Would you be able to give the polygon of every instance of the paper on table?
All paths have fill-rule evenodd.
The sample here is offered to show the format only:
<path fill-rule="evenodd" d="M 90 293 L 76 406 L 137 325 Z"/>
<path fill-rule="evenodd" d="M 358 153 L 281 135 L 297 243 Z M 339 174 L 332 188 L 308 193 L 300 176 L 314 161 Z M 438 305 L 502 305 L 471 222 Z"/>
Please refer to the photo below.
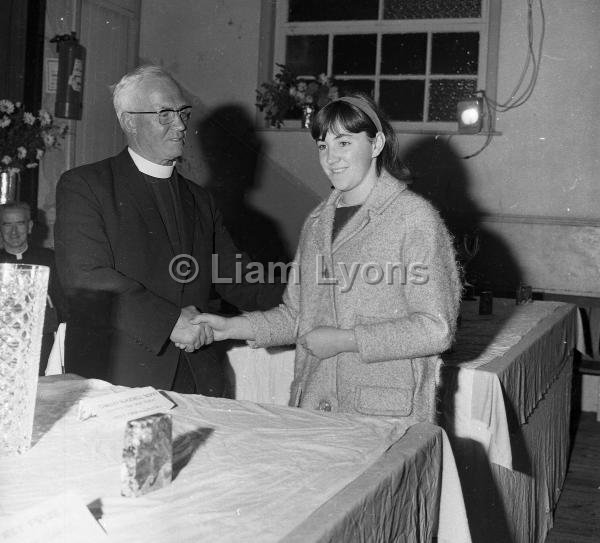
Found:
<path fill-rule="evenodd" d="M 0 530 L 0 542 L 5 543 L 78 543 L 84 540 L 88 543 L 101 543 L 107 541 L 107 536 L 83 502 L 80 497 L 70 492 L 66 492 L 59 495 L 29 507 L 7 518 L 3 518 Z"/>
<path fill-rule="evenodd" d="M 129 420 L 157 413 L 164 413 L 175 407 L 174 403 L 151 386 L 138 388 L 128 389 L 117 392 L 108 393 L 101 396 L 80 400 L 78 410 L 78 419 L 82 421 L 94 417 L 106 419 L 116 419 Z"/>

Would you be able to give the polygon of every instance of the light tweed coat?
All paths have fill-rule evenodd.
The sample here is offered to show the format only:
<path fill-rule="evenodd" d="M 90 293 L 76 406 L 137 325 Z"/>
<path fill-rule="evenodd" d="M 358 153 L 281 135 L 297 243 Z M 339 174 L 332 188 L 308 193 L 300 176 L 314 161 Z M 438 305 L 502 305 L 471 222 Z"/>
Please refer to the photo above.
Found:
<path fill-rule="evenodd" d="M 342 229 L 332 245 L 331 236 L 335 210 L 341 192 L 336 190 L 310 214 L 304 225 L 295 262 L 300 277 L 291 276 L 281 305 L 268 311 L 247 313 L 256 339 L 251 346 L 269 346 L 295 343 L 297 338 L 317 326 L 332 326 L 354 330 L 359 353 L 346 352 L 325 360 L 316 359 L 300 345 L 296 346 L 295 371 L 290 405 L 316 409 L 326 406 L 327 410 L 406 418 L 407 423 L 434 420 L 435 392 L 441 361 L 440 354 L 450 347 L 455 330 L 461 289 L 451 239 L 438 213 L 426 200 L 407 189 L 406 184 L 384 173 L 379 179 L 364 204 Z M 408 270 L 404 278 L 400 272 L 401 264 Z M 354 273 L 356 279 L 351 283 L 348 279 Z"/>

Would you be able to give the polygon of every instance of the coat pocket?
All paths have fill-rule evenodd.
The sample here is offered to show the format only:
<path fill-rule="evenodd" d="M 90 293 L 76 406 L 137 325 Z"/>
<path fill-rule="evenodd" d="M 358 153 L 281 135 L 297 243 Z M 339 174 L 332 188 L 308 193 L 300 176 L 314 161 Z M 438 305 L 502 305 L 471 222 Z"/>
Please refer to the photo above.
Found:
<path fill-rule="evenodd" d="M 368 415 L 393 416 L 403 417 L 411 415 L 413 411 L 414 381 L 413 386 L 401 387 L 388 387 L 359 385 L 355 389 L 355 411 Z"/>

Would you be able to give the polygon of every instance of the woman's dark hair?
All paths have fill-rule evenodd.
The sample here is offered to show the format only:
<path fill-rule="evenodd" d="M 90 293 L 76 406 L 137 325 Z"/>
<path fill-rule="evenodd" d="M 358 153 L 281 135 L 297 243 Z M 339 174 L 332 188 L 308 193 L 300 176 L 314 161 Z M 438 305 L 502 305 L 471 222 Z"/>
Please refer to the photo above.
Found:
<path fill-rule="evenodd" d="M 375 138 L 377 131 L 376 126 L 367 114 L 355 105 L 341 100 L 335 100 L 330 102 L 317 112 L 311 125 L 311 136 L 316 141 L 324 140 L 328 132 L 337 133 L 342 128 L 352 133 L 366 132 L 369 138 Z M 381 110 L 369 96 L 356 93 L 347 96 L 365 101 L 376 114 L 380 121 L 386 141 L 384 146 L 376 161 L 376 171 L 379 176 L 383 169 L 401 180 L 409 177 L 408 170 L 400 158 L 396 135 L 391 125 Z"/>

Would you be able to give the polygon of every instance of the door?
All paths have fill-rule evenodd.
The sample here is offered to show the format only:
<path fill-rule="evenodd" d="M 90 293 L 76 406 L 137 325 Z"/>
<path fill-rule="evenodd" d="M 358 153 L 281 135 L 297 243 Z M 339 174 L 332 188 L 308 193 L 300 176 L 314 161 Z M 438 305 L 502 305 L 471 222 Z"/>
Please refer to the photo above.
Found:
<path fill-rule="evenodd" d="M 45 246 L 53 247 L 53 227 L 55 220 L 55 195 L 56 183 L 63 172 L 74 167 L 106 158 L 119 152 L 124 146 L 125 142 L 112 106 L 112 97 L 109 87 L 137 64 L 140 9 L 139 0 L 53 0 L 47 3 L 45 26 L 44 83 L 42 106 L 53 113 L 56 94 L 51 68 L 56 65 L 58 55 L 54 44 L 50 43 L 51 37 L 76 31 L 81 44 L 86 48 L 86 59 L 83 96 L 83 111 L 81 120 L 55 119 L 59 123 L 67 124 L 69 132 L 60 149 L 47 153 L 40 163 L 38 196 L 39 222 L 34 231 Z"/>
<path fill-rule="evenodd" d="M 117 153 L 125 147 L 125 140 L 114 112 L 111 93 L 109 86 L 115 83 L 137 63 L 139 18 L 139 8 L 135 0 L 83 0 L 81 12 L 81 42 L 87 49 L 82 119 L 77 124 L 77 132 L 75 140 L 74 166 L 97 161 Z"/>

